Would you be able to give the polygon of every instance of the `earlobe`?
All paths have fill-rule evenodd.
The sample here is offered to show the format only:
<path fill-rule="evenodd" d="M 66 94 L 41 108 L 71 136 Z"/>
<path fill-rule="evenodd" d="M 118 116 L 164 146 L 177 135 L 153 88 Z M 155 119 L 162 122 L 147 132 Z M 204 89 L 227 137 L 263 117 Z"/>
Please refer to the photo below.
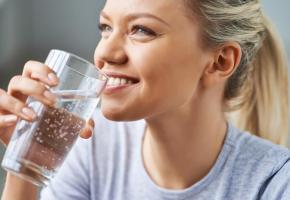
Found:
<path fill-rule="evenodd" d="M 203 75 L 201 79 L 202 85 L 203 87 L 207 87 L 212 85 L 216 82 L 215 77 L 216 68 L 215 66 L 215 62 L 210 62 L 212 63 L 209 63 L 207 67 L 205 69 Z"/>

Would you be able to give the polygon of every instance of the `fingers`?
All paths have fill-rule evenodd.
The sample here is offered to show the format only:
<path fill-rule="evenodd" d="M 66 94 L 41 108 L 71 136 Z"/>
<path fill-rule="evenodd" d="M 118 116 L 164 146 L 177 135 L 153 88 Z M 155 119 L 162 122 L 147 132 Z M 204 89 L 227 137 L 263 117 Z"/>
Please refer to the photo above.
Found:
<path fill-rule="evenodd" d="M 8 127 L 15 126 L 16 123 L 18 118 L 16 115 L 8 114 L 10 115 L 1 115 L 0 118 L 0 127 Z"/>
<path fill-rule="evenodd" d="M 8 87 L 8 93 L 15 97 L 19 96 L 18 94 L 26 95 L 27 96 L 31 96 L 40 101 L 48 105 L 52 105 L 56 102 L 56 97 L 48 90 L 49 89 L 42 84 L 39 83 L 39 82 L 26 77 L 20 76 L 16 76 L 11 79 L 11 80 Z"/>
<path fill-rule="evenodd" d="M 26 105 L 22 102 L 15 98 L 9 95 L 3 90 L 0 89 L 0 109 L 12 114 L 13 114 L 29 121 L 31 121 L 35 119 L 36 117 L 36 115 L 34 111 L 30 108 L 26 107 Z M 10 121 L 13 121 L 13 117 L 9 115 L 1 115 L 1 121 L 2 125 L 5 124 L 7 124 L 3 126 L 9 126 L 12 122 Z"/>
<path fill-rule="evenodd" d="M 25 64 L 22 76 L 16 76 L 12 78 L 9 84 L 8 89 L 8 94 L 13 96 L 20 100 L 20 101 L 24 102 L 28 96 L 31 96 L 45 104 L 50 105 L 54 105 L 55 101 L 54 95 L 48 91 L 49 87 L 56 86 L 59 81 L 57 77 L 53 71 L 49 67 L 42 63 L 35 61 L 29 61 Z"/>
<path fill-rule="evenodd" d="M 42 82 L 50 86 L 55 86 L 58 84 L 59 80 L 55 74 L 55 72 L 46 65 L 40 62 L 34 61 L 29 61 L 24 65 L 23 76 L 31 78 Z"/>
<path fill-rule="evenodd" d="M 95 126 L 95 124 L 93 119 L 89 119 L 89 121 L 87 122 L 89 126 L 91 126 L 93 129 Z"/>
<path fill-rule="evenodd" d="M 13 130 L 13 126 L 15 126 L 19 118 L 26 120 L 31 122 L 36 119 L 37 115 L 32 109 L 25 105 L 25 102 L 28 96 L 32 97 L 36 100 L 48 105 L 53 105 L 56 101 L 56 97 L 49 91 L 49 87 L 56 86 L 59 81 L 53 70 L 44 64 L 39 62 L 33 61 L 29 61 L 25 64 L 22 76 L 16 76 L 12 78 L 9 84 L 7 92 L 1 89 L 0 90 L 0 126 L 1 139 L 3 142 L 5 137 L 9 142 L 10 131 L 4 131 L 6 127 L 9 130 Z M 1 133 L 1 132 L 5 132 L 5 134 Z"/>
<path fill-rule="evenodd" d="M 90 120 L 86 122 L 86 126 L 85 127 L 81 133 L 80 136 L 85 139 L 87 139 L 91 137 L 93 135 L 95 123 L 94 122 L 91 118 Z"/>

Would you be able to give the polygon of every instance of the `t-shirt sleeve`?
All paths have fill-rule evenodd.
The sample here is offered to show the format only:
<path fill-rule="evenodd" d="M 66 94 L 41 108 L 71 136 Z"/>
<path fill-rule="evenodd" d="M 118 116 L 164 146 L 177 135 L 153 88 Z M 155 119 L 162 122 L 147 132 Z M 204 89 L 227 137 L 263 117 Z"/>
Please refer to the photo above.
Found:
<path fill-rule="evenodd" d="M 40 199 L 43 200 L 83 200 L 90 199 L 89 182 L 89 178 L 88 151 L 89 141 L 84 139 L 78 138 L 78 139 L 75 145 L 64 162 L 62 166 L 59 171 L 46 188 L 42 189 L 40 195 Z"/>
<path fill-rule="evenodd" d="M 269 181 L 264 191 L 261 199 L 264 200 L 289 200 L 290 198 L 290 161 L 288 160 L 272 177 Z"/>

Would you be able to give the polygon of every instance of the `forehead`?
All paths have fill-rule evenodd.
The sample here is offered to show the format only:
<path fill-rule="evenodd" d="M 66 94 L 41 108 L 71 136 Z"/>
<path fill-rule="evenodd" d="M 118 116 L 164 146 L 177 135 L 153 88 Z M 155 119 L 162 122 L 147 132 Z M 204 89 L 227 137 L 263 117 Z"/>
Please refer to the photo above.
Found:
<path fill-rule="evenodd" d="M 164 17 L 169 17 L 185 15 L 185 10 L 184 1 L 182 0 L 107 0 L 103 10 L 109 15 L 124 15 L 134 12 L 132 13 L 144 12 Z"/>

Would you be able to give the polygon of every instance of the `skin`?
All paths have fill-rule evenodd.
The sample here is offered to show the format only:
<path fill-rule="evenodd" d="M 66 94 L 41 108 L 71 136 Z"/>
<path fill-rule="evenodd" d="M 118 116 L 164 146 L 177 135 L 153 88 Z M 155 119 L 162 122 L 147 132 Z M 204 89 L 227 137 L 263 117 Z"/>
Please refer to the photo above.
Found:
<path fill-rule="evenodd" d="M 222 147 L 226 132 L 226 121 L 223 111 L 223 95 L 225 83 L 235 70 L 239 63 L 241 55 L 240 46 L 234 42 L 228 42 L 214 49 L 206 47 L 201 43 L 201 34 L 202 30 L 197 18 L 190 18 L 182 1 L 168 0 L 129 0 L 125 1 L 117 0 L 108 0 L 102 12 L 100 19 L 102 37 L 95 51 L 95 64 L 105 72 L 116 72 L 137 78 L 138 82 L 128 87 L 109 93 L 105 90 L 102 96 L 101 110 L 106 118 L 117 121 L 123 121 L 145 119 L 147 124 L 142 147 L 143 161 L 148 174 L 154 183 L 162 187 L 172 189 L 184 189 L 195 183 L 205 176 L 213 166 Z M 34 61 L 30 61 L 25 65 L 23 74 L 12 79 L 7 91 L 0 90 L 0 136 L 3 143 L 8 144 L 16 120 L 7 122 L 9 117 L 14 116 L 28 120 L 33 120 L 33 116 L 26 116 L 21 112 L 28 94 L 47 104 L 53 103 L 45 101 L 43 84 L 54 86 L 58 80 L 52 77 L 51 72 L 48 67 L 41 63 Z M 31 199 L 36 199 L 36 190 L 34 186 L 25 183 L 12 175 L 8 173 L 5 189 L 3 193 L 3 199 L 20 199 L 25 195 Z M 91 136 L 93 124 L 91 120 L 81 136 L 87 138 Z"/>
<path fill-rule="evenodd" d="M 8 144 L 17 121 L 19 118 L 32 122 L 36 116 L 35 112 L 26 106 L 25 102 L 28 96 L 32 96 L 46 105 L 53 105 L 55 101 L 55 97 L 50 93 L 48 92 L 47 87 L 52 87 L 58 84 L 58 79 L 54 73 L 50 68 L 42 63 L 35 61 L 28 61 L 25 65 L 22 75 L 17 75 L 10 80 L 7 91 L 0 89 L 0 140 L 5 146 Z M 38 189 L 37 187 L 17 177 L 10 173 L 7 173 L 6 183 L 4 189 L 2 196 L 3 200 L 12 200 L 23 199 L 23 195 L 27 199 L 37 199 Z M 86 125 L 80 136 L 84 138 L 89 138 L 92 134 L 92 130 L 94 126 L 93 120 L 89 120 Z"/>
<path fill-rule="evenodd" d="M 52 87 L 57 85 L 59 81 L 57 77 L 54 73 L 49 67 L 42 63 L 35 61 L 28 61 L 24 66 L 22 75 L 15 76 L 10 80 L 7 91 L 0 89 L 0 137 L 1 141 L 4 145 L 8 144 L 12 133 L 15 127 L 17 120 L 20 118 L 31 122 L 35 119 L 36 115 L 34 111 L 25 105 L 25 102 L 28 96 L 31 96 L 43 103 L 43 104 L 51 106 L 55 103 L 56 100 L 53 94 L 48 91 L 47 87 Z M 81 134 L 81 137 L 86 138 L 90 137 L 92 133 L 91 133 L 94 126 L 94 122 L 90 119 L 87 123 L 87 125 Z"/>
<path fill-rule="evenodd" d="M 123 73 L 138 78 L 139 82 L 135 85 L 114 93 L 103 94 L 101 108 L 104 115 L 109 119 L 118 121 L 144 119 L 148 122 L 143 145 L 143 159 L 145 167 L 149 175 L 156 184 L 162 187 L 176 189 L 186 188 L 202 178 L 207 174 L 215 162 L 222 146 L 226 131 L 226 122 L 223 112 L 223 92 L 226 80 L 233 73 L 240 59 L 240 46 L 235 43 L 229 43 L 217 49 L 206 49 L 201 42 L 201 30 L 197 20 L 193 20 L 187 17 L 184 5 L 173 0 L 149 1 L 134 0 L 122 1 L 108 0 L 102 12 L 100 19 L 102 38 L 95 52 L 95 61 L 103 71 L 110 71 Z M 155 16 L 156 17 L 140 16 L 141 12 Z M 147 27 L 144 29 L 135 29 L 136 25 Z M 147 28 L 151 30 L 157 35 L 148 34 Z"/>

